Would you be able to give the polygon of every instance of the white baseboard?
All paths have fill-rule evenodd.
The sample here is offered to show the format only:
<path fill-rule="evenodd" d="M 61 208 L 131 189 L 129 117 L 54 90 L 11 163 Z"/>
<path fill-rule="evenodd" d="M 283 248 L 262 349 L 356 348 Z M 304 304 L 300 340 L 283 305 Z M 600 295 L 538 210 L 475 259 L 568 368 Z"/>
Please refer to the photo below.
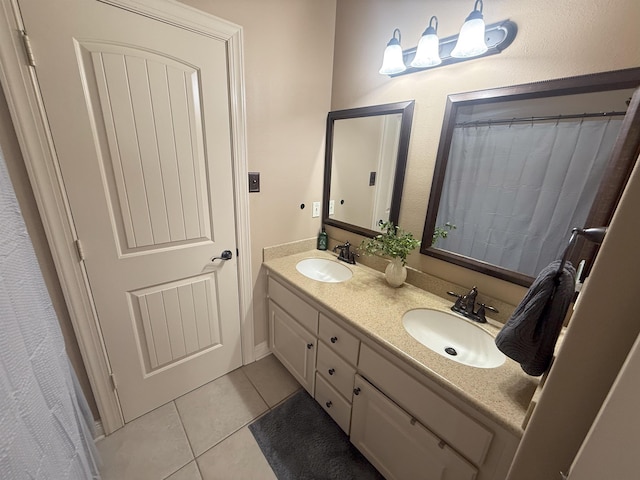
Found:
<path fill-rule="evenodd" d="M 105 437 L 105 433 L 102 422 L 101 420 L 96 420 L 94 426 L 94 441 L 97 441 L 102 439 Z"/>
<path fill-rule="evenodd" d="M 268 341 L 265 341 L 255 346 L 254 351 L 254 353 L 256 361 L 261 359 L 265 357 L 271 353 L 271 349 L 269 347 Z"/>

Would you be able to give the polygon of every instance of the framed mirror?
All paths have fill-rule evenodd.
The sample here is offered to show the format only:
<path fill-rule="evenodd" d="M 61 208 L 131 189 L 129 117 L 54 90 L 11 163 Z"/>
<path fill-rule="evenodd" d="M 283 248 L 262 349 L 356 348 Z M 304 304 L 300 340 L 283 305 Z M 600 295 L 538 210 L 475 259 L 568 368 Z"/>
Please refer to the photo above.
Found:
<path fill-rule="evenodd" d="M 334 111 L 329 112 L 327 119 L 323 203 L 323 223 L 366 236 L 372 237 L 379 233 L 379 221 L 390 221 L 397 225 L 400 208 L 413 114 L 414 100 L 402 102 Z"/>
<path fill-rule="evenodd" d="M 638 99 L 631 96 L 640 84 L 640 68 L 453 95 L 448 97 L 423 235 L 421 253 L 525 286 L 529 285 L 545 266 L 562 256 L 574 227 L 607 226 L 640 151 L 639 126 L 633 126 Z M 569 260 L 577 267 L 584 258 L 588 272 L 596 252 L 595 247 L 581 240 Z"/>

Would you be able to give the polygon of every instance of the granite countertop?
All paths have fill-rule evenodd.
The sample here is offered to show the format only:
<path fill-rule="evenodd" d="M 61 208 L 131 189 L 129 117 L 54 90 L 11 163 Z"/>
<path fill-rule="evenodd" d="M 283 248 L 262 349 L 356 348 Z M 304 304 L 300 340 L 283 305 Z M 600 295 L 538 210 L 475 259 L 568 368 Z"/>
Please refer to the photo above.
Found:
<path fill-rule="evenodd" d="M 323 283 L 308 278 L 299 273 L 295 267 L 298 261 L 307 258 L 336 258 L 332 253 L 312 250 L 267 261 L 263 264 L 273 273 L 295 286 L 307 295 L 343 319 L 354 328 L 412 366 L 447 390 L 455 394 L 471 406 L 519 437 L 523 434 L 522 423 L 530 401 L 538 383 L 538 379 L 525 374 L 517 363 L 508 358 L 502 366 L 490 369 L 479 368 L 463 365 L 442 356 L 425 347 L 407 333 L 402 324 L 402 316 L 406 311 L 417 308 L 432 308 L 448 311 L 453 302 L 405 283 L 401 288 L 388 287 L 382 273 L 362 265 L 348 265 L 353 272 L 353 277 L 344 283 Z M 488 319 L 488 323 L 481 326 L 495 337 L 501 327 L 500 323 Z"/>

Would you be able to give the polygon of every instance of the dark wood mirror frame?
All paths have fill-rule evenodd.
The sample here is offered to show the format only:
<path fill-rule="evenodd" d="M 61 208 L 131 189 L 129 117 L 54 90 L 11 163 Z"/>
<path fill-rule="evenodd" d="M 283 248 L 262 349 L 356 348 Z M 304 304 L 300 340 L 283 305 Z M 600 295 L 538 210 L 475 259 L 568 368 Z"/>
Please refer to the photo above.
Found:
<path fill-rule="evenodd" d="M 367 228 L 333 219 L 329 217 L 329 205 L 332 167 L 333 135 L 335 120 L 393 114 L 402 114 L 401 122 L 392 197 L 389 220 L 397 226 L 400 209 L 409 145 L 415 100 L 402 102 L 334 111 L 329 112 L 327 117 L 324 179 L 323 196 L 323 209 L 322 218 L 323 224 L 337 227 L 363 236 L 372 237 L 380 233 Z"/>
<path fill-rule="evenodd" d="M 459 108 L 465 106 L 517 100 L 524 100 L 623 89 L 637 88 L 640 84 L 640 67 L 623 70 L 607 72 L 473 92 L 449 95 L 447 101 L 422 240 L 421 253 L 492 276 L 524 286 L 532 285 L 533 277 L 509 270 L 468 257 L 430 246 L 435 226 L 452 139 L 456 116 Z M 609 224 L 631 172 L 640 153 L 640 90 L 636 90 L 629 105 L 598 191 L 586 221 L 585 227 L 605 226 Z M 581 258 L 587 259 L 585 272 L 589 272 L 597 251 L 597 246 L 579 239 L 569 259 L 572 263 Z M 567 231 L 567 243 L 570 237 Z"/>

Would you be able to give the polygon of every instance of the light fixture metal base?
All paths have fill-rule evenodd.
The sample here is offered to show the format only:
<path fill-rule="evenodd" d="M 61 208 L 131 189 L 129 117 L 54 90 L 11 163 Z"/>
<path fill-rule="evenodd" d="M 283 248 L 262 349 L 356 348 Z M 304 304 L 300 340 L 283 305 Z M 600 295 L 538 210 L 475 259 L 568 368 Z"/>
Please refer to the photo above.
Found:
<path fill-rule="evenodd" d="M 465 58 L 459 58 L 451 57 L 451 52 L 455 46 L 459 35 L 455 35 L 441 39 L 439 48 L 442 62 L 438 65 L 427 67 L 414 67 L 410 66 L 418 47 L 414 47 L 403 51 L 403 58 L 407 69 L 400 73 L 388 75 L 393 77 L 441 67 L 452 64 L 485 57 L 499 53 L 505 49 L 512 43 L 516 36 L 517 32 L 517 25 L 508 19 L 503 21 L 491 24 L 485 27 L 485 37 L 488 48 L 487 52 L 477 56 Z"/>

